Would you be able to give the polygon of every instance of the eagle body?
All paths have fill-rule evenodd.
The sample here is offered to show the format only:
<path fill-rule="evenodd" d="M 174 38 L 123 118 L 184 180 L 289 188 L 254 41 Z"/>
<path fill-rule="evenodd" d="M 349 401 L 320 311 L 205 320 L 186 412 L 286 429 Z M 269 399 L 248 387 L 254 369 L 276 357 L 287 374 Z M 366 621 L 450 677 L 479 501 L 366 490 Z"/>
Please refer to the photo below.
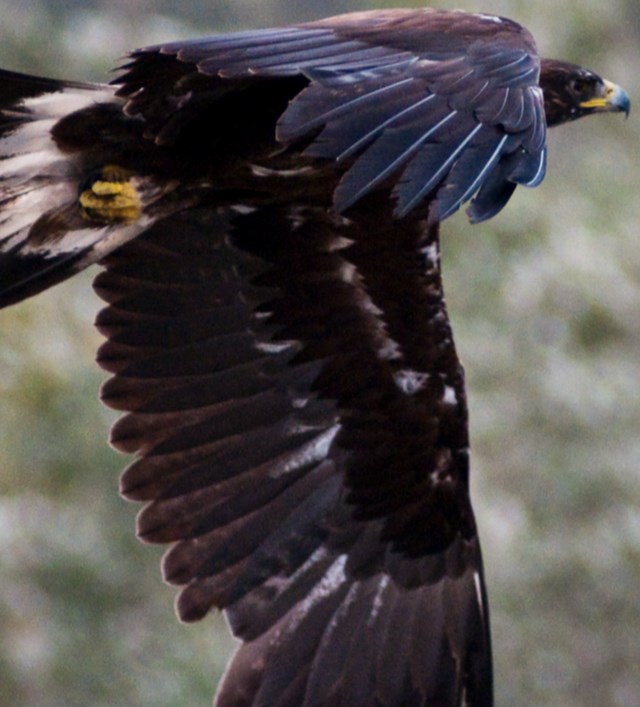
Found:
<path fill-rule="evenodd" d="M 217 695 L 218 706 L 491 706 L 493 697 L 488 609 L 476 526 L 469 498 L 469 442 L 464 373 L 455 349 L 441 283 L 439 224 L 466 203 L 472 222 L 488 219 L 503 209 L 517 185 L 536 186 L 545 177 L 547 128 L 597 111 L 629 111 L 629 100 L 623 90 L 575 64 L 540 59 L 529 31 L 508 19 L 480 14 L 424 9 L 356 13 L 289 27 L 221 35 L 136 50 L 112 85 L 77 84 L 0 71 L 0 306 L 16 303 L 97 262 L 103 267 L 93 286 L 107 305 L 95 322 L 105 338 L 97 362 L 113 375 L 100 394 L 106 404 L 126 413 L 112 429 L 111 443 L 136 457 L 120 481 L 123 496 L 145 504 L 137 523 L 142 540 L 172 545 L 163 560 L 164 579 L 182 587 L 176 610 L 185 622 L 200 619 L 213 608 L 224 609 L 233 633 L 242 640 Z"/>

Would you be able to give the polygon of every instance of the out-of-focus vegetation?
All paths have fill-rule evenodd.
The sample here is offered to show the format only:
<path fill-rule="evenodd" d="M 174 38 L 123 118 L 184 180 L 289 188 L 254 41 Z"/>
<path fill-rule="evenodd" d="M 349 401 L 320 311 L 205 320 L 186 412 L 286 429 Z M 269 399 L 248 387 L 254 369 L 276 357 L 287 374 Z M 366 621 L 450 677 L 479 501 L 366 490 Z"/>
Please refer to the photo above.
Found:
<path fill-rule="evenodd" d="M 619 116 L 595 117 L 551 134 L 548 177 L 537 190 L 519 189 L 508 208 L 492 222 L 471 228 L 459 214 L 443 228 L 445 282 L 460 355 L 465 361 L 470 392 L 474 497 L 483 539 L 493 620 L 498 705 L 591 706 L 640 704 L 640 236 L 640 130 L 634 113 L 627 123 Z M 159 550 L 140 545 L 133 536 L 135 508 L 117 497 L 117 475 L 125 460 L 107 447 L 104 437 L 113 416 L 95 401 L 102 376 L 92 362 L 99 338 L 90 325 L 99 303 L 90 291 L 91 274 L 0 314 L 0 703 L 28 707 L 87 705 L 170 706 L 207 705 L 232 644 L 219 617 L 188 628 L 176 622 L 171 606 L 174 591 L 161 583 L 158 570 Z M 245 0 L 73 2 L 66 0 L 15 3 L 0 1 L 0 66 L 75 79 L 102 79 L 127 49 L 172 38 L 297 20 L 394 3 Z M 484 0 L 480 7 L 467 0 L 439 4 L 504 14 L 531 28 L 543 53 L 588 65 L 640 96 L 640 16 L 637 0 L 536 0 Z"/>

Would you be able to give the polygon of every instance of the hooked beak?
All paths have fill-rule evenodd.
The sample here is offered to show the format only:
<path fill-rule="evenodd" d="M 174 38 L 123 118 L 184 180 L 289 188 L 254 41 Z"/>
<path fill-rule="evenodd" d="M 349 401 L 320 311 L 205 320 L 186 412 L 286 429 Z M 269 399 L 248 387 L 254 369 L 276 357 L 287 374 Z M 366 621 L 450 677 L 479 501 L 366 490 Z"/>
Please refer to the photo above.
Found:
<path fill-rule="evenodd" d="M 627 118 L 630 111 L 630 99 L 626 91 L 619 86 L 607 80 L 603 80 L 603 91 L 601 96 L 580 103 L 580 108 L 595 112 L 624 112 Z"/>

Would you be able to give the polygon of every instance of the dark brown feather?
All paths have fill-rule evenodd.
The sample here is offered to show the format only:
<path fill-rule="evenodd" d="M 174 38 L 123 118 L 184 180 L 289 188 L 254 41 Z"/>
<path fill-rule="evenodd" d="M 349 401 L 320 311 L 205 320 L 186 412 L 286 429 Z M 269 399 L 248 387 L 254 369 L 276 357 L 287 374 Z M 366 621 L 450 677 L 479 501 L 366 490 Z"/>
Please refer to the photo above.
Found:
<path fill-rule="evenodd" d="M 123 495 L 146 504 L 138 518 L 138 533 L 146 541 L 172 544 L 162 564 L 166 580 L 182 587 L 177 606 L 181 619 L 194 622 L 215 607 L 225 610 L 233 632 L 243 640 L 219 691 L 218 706 L 334 707 L 488 707 L 492 702 L 491 648 L 481 555 L 470 501 L 467 408 L 463 371 L 453 342 L 439 269 L 439 224 L 470 199 L 473 222 L 492 217 L 506 204 L 517 184 L 538 185 L 546 169 L 546 128 L 597 110 L 628 111 L 628 98 L 598 77 L 570 64 L 540 60 L 531 34 L 511 20 L 479 14 L 425 9 L 364 12 L 289 27 L 179 42 L 135 51 L 113 87 L 63 83 L 0 71 L 0 306 L 22 299 L 99 260 L 105 269 L 94 285 L 107 305 L 95 323 L 106 339 L 97 360 L 113 376 L 101 390 L 104 403 L 126 413 L 111 431 L 114 447 L 137 456 L 121 477 Z M 110 165 L 116 165 L 116 183 L 137 203 L 130 223 L 115 222 L 95 198 L 82 210 L 82 195 L 97 182 L 109 186 Z M 30 164 L 35 151 L 42 151 L 43 165 Z"/>

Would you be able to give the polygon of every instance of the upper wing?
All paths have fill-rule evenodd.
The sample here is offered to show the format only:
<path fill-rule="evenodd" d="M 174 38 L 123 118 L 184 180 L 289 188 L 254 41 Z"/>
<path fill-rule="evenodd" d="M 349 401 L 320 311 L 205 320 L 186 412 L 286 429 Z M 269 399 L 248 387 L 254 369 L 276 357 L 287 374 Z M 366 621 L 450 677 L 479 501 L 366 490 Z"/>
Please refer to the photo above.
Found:
<path fill-rule="evenodd" d="M 217 186 L 230 164 L 250 171 L 270 162 L 273 152 L 284 147 L 311 165 L 321 159 L 333 170 L 328 178 L 337 212 L 345 212 L 370 192 L 391 189 L 397 218 L 429 204 L 431 223 L 444 219 L 475 195 L 469 213 L 473 221 L 489 218 L 504 206 L 517 184 L 538 185 L 545 172 L 545 123 L 536 49 L 529 32 L 509 20 L 460 12 L 395 10 L 349 15 L 290 28 L 242 33 L 155 47 L 134 53 L 119 82 L 116 98 L 111 87 L 64 83 L 3 72 L 0 76 L 0 306 L 20 300 L 81 270 L 142 231 L 161 214 L 173 211 L 194 194 L 174 196 L 176 181 L 204 179 Z M 140 209 L 138 218 L 128 221 L 119 215 L 93 221 L 80 211 L 79 198 L 91 171 L 113 163 L 130 170 Z"/>
<path fill-rule="evenodd" d="M 389 205 L 370 199 L 347 220 L 300 201 L 193 210 L 169 217 L 109 257 L 95 288 L 109 303 L 96 322 L 108 339 L 99 352 L 99 363 L 115 374 L 101 393 L 106 404 L 131 412 L 116 424 L 111 438 L 116 448 L 139 455 L 123 476 L 122 491 L 127 497 L 148 503 L 139 516 L 139 535 L 150 542 L 173 543 L 163 563 L 166 580 L 183 586 L 177 608 L 183 620 L 198 620 L 213 606 L 225 609 L 234 633 L 244 641 L 225 677 L 218 705 L 351 705 L 490 705 L 492 688 L 488 619 L 479 546 L 468 494 L 468 434 L 463 374 L 453 344 L 440 283 L 437 227 L 394 221 Z"/>
<path fill-rule="evenodd" d="M 308 86 L 297 94 L 278 122 L 278 139 L 282 142 L 311 141 L 304 154 L 338 161 L 344 173 L 333 198 L 340 213 L 380 185 L 393 185 L 397 217 L 405 216 L 429 195 L 432 222 L 443 220 L 476 194 L 469 213 L 474 222 L 494 216 L 505 204 L 517 184 L 536 186 L 544 178 L 546 157 L 544 103 L 539 84 L 540 63 L 532 36 L 518 24 L 502 18 L 458 12 L 426 10 L 395 10 L 356 13 L 296 27 L 240 33 L 159 46 L 136 52 L 118 82 L 123 84 L 117 94 L 128 99 L 127 113 L 145 115 L 151 133 L 159 142 L 170 141 L 191 117 L 194 96 L 201 98 L 205 81 L 216 99 L 232 85 L 246 88 L 255 80 L 306 78 Z"/>

